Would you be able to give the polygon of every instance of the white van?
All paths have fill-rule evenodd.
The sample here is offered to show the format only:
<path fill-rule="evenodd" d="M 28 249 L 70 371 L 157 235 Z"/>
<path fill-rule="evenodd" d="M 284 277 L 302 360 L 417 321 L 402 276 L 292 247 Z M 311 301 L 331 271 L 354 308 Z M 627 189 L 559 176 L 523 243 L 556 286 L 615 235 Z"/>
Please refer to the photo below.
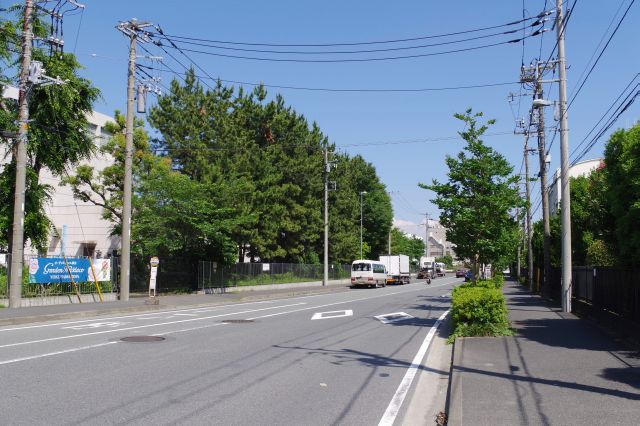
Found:
<path fill-rule="evenodd" d="M 351 274 L 351 286 L 361 286 L 376 287 L 380 286 L 385 287 L 387 278 L 387 271 L 385 266 L 382 262 L 373 260 L 357 260 L 352 263 Z"/>

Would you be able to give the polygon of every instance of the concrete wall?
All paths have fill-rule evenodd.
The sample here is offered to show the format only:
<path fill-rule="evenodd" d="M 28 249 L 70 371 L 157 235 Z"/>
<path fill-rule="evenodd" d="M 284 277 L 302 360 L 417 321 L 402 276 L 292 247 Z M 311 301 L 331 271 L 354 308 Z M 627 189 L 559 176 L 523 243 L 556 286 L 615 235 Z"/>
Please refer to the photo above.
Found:
<path fill-rule="evenodd" d="M 78 304 L 78 297 L 74 294 L 68 294 L 70 295 L 50 296 L 43 297 L 21 298 L 21 307 L 28 307 L 45 306 L 67 304 Z M 99 294 L 82 294 L 81 297 L 82 303 L 96 303 L 100 302 Z M 111 302 L 117 300 L 117 293 L 103 293 L 102 296 L 104 302 Z M 8 306 L 8 299 L 0 299 L 0 305 Z"/>

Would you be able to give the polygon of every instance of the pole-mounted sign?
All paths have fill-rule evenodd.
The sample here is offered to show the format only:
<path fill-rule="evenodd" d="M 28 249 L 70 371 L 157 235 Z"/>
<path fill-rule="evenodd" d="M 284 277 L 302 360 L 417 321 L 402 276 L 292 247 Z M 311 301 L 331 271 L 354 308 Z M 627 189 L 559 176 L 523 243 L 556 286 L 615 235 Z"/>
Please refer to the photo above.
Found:
<path fill-rule="evenodd" d="M 150 270 L 149 294 L 149 297 L 155 297 L 156 295 L 156 281 L 157 273 L 159 262 L 159 258 L 155 256 L 150 259 L 151 272 Z"/>

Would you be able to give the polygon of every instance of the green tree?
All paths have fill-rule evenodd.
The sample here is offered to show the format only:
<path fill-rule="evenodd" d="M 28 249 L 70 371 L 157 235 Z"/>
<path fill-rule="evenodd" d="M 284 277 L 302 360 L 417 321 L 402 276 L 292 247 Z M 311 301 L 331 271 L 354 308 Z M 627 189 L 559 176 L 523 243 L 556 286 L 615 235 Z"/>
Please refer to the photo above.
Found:
<path fill-rule="evenodd" d="M 25 203 L 25 243 L 28 239 L 39 250 L 44 250 L 51 223 L 44 213 L 44 204 L 49 200 L 51 189 L 48 185 L 40 183 L 40 174 L 43 168 L 49 169 L 54 175 L 63 176 L 68 168 L 91 156 L 95 148 L 94 141 L 87 131 L 88 125 L 86 114 L 92 110 L 92 104 L 99 96 L 99 91 L 87 80 L 79 76 L 80 65 L 73 54 L 65 53 L 51 56 L 42 49 L 33 48 L 32 58 L 42 62 L 49 75 L 57 76 L 66 83 L 46 86 L 33 86 L 29 92 L 29 113 L 30 121 L 27 148 L 28 157 L 27 172 L 27 199 Z M 11 140 L 2 137 L 0 141 L 12 154 L 8 166 L 4 169 L 0 178 L 0 204 L 1 224 L 12 224 L 15 179 L 10 174 L 15 168 L 15 157 Z M 3 65 L 1 71 L 10 71 L 20 55 L 21 45 L 16 37 L 16 29 L 22 17 L 4 21 L 0 30 L 3 35 L 0 39 L 0 59 Z M 0 107 L 0 126 L 14 132 L 18 109 L 16 102 L 3 101 Z M 3 226 L 0 236 L 0 246 L 7 247 L 11 245 L 11 226 Z M 44 37 L 47 33 L 47 25 L 37 17 L 34 21 L 34 35 Z M 0 85 L 8 83 L 16 84 L 15 76 L 8 76 L 3 73 Z M 10 8 L 11 13 L 20 13 L 23 9 L 19 7 Z"/>
<path fill-rule="evenodd" d="M 607 199 L 613 219 L 613 234 L 621 263 L 627 265 L 637 265 L 640 261 L 640 234 L 637 230 L 640 222 L 640 123 L 627 130 L 621 129 L 612 134 L 605 149 L 605 161 L 604 174 L 608 189 L 607 194 Z"/>
<path fill-rule="evenodd" d="M 449 181 L 443 184 L 434 179 L 432 185 L 418 184 L 422 188 L 432 190 L 437 194 L 433 202 L 441 209 L 440 221 L 447 229 L 447 240 L 453 242 L 457 256 L 471 259 L 475 277 L 480 263 L 497 263 L 502 261 L 518 243 L 517 234 L 518 219 L 512 216 L 513 211 L 525 204 L 518 193 L 518 177 L 512 175 L 513 168 L 503 156 L 484 144 L 481 138 L 490 125 L 494 124 L 495 120 L 488 120 L 486 124 L 479 125 L 477 120 L 483 113 L 474 113 L 469 109 L 463 114 L 455 114 L 455 117 L 465 123 L 465 131 L 458 132 L 466 142 L 465 149 L 455 157 L 447 156 L 446 163 L 449 169 L 448 175 Z"/>
<path fill-rule="evenodd" d="M 420 258 L 424 253 L 424 244 L 423 240 L 415 236 L 409 236 L 397 228 L 395 227 L 391 229 L 391 254 L 404 254 L 410 256 L 410 261 L 414 264 L 418 264 Z"/>
<path fill-rule="evenodd" d="M 138 194 L 136 215 L 132 225 L 133 251 L 143 255 L 154 254 L 165 257 L 181 257 L 195 259 L 215 259 L 224 264 L 230 264 L 234 261 L 236 248 L 231 236 L 231 230 L 234 226 L 233 209 L 221 206 L 220 199 L 225 197 L 224 188 L 214 184 L 195 182 L 184 174 L 172 169 L 169 159 L 159 159 L 149 171 L 148 175 L 141 180 L 136 190 Z"/>
<path fill-rule="evenodd" d="M 266 90 L 261 85 L 248 93 L 223 86 L 220 82 L 208 89 L 202 87 L 191 69 L 182 83 L 172 81 L 170 93 L 160 98 L 157 106 L 150 111 L 150 123 L 161 135 L 155 143 L 166 151 L 175 170 L 185 175 L 194 182 L 218 187 L 226 198 L 219 199 L 220 205 L 233 209 L 235 218 L 231 234 L 238 249 L 236 258 L 278 262 L 318 262 L 322 255 L 324 169 L 323 152 L 325 148 L 331 151 L 333 147 L 316 123 L 310 123 L 286 103 L 280 94 L 268 101 Z M 359 156 L 351 157 L 344 154 L 336 154 L 331 156 L 338 166 L 330 175 L 337 183 L 337 190 L 331 192 L 331 244 L 330 261 L 349 262 L 359 256 L 359 191 L 368 191 L 364 200 L 364 238 L 371 250 L 371 257 L 386 252 L 386 241 L 392 217 L 390 200 L 373 167 Z"/>
<path fill-rule="evenodd" d="M 453 268 L 453 257 L 450 255 L 444 255 L 446 256 L 438 257 L 434 261 L 444 263 L 446 268 L 451 269 Z"/>
<path fill-rule="evenodd" d="M 122 222 L 122 201 L 124 185 L 124 157 L 126 125 L 125 127 L 125 118 L 117 109 L 114 114 L 114 121 L 106 123 L 103 130 L 111 136 L 108 141 L 97 149 L 97 154 L 104 158 L 113 160 L 112 164 L 100 170 L 88 164 L 82 164 L 75 169 L 75 173 L 70 173 L 61 179 L 61 185 L 69 185 L 75 198 L 84 202 L 88 202 L 103 208 L 103 218 L 113 223 L 112 235 L 120 235 Z M 133 155 L 132 172 L 135 187 L 147 176 L 157 159 L 150 150 L 148 134 L 144 127 L 144 121 L 137 119 L 134 122 L 133 141 L 134 151 Z M 134 217 L 138 195 L 134 192 L 133 209 Z"/>

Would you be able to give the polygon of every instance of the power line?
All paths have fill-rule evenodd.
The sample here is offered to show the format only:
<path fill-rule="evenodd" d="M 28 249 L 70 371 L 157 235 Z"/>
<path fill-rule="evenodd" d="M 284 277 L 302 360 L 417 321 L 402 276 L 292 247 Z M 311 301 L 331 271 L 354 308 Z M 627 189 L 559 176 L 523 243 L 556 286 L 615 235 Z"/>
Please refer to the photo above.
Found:
<path fill-rule="evenodd" d="M 253 46 L 284 47 L 325 47 L 348 46 L 383 44 L 397 43 L 445 37 L 483 31 L 516 25 L 534 19 L 541 19 L 553 12 L 545 10 L 536 16 L 502 24 L 473 29 L 441 34 L 414 37 L 388 40 L 359 42 L 327 43 L 306 44 L 298 43 L 275 43 L 253 42 L 245 42 L 222 40 L 215 40 L 168 34 L 162 34 L 168 37 L 175 39 L 223 44 Z"/>
<path fill-rule="evenodd" d="M 640 94 L 640 90 L 637 90 L 631 98 L 631 92 L 625 100 L 627 102 L 623 105 L 620 105 L 616 111 L 615 116 L 611 117 L 605 126 L 595 135 L 587 146 L 586 146 L 578 157 L 576 157 L 572 163 L 573 166 L 584 157 L 593 147 L 597 142 L 613 125 L 624 112 L 634 103 L 636 99 Z M 640 85 L 636 85 L 637 88 Z"/>
<path fill-rule="evenodd" d="M 217 78 L 213 78 L 215 80 L 230 84 L 234 84 L 254 86 L 263 86 L 269 88 L 308 91 L 335 92 L 368 92 L 372 93 L 397 92 L 422 92 L 439 91 L 460 90 L 482 88 L 486 88 L 519 84 L 519 82 L 502 82 L 478 84 L 425 88 L 381 88 L 377 89 L 373 88 L 336 88 L 314 87 L 267 84 Z M 138 65 L 138 67 L 144 68 L 161 72 L 167 72 L 175 74 L 182 78 L 186 73 L 177 72 L 169 68 L 165 70 L 144 65 Z M 195 77 L 199 79 L 213 79 L 212 78 L 197 75 Z"/>
<path fill-rule="evenodd" d="M 575 93 L 573 94 L 571 99 L 565 111 L 565 115 L 568 112 L 576 98 L 578 96 L 592 72 L 618 30 L 625 18 L 632 5 L 634 4 L 635 0 L 631 0 L 631 1 L 624 14 L 619 21 L 616 27 L 609 38 L 607 42 L 600 52 L 600 53 Z M 549 152 L 555 140 L 556 133 L 555 132 L 548 149 L 547 153 Z"/>
<path fill-rule="evenodd" d="M 392 56 L 373 58 L 326 59 L 302 59 L 280 58 L 268 58 L 225 54 L 192 49 L 183 48 L 178 50 L 194 53 L 212 56 L 246 60 L 273 62 L 310 63 L 337 63 L 360 62 L 367 62 L 384 61 L 406 59 L 413 59 L 426 57 L 437 56 L 454 53 L 466 52 L 515 43 L 519 43 L 524 38 L 518 38 L 512 40 L 501 42 L 487 44 L 471 47 L 438 52 L 398 56 Z M 544 30 L 537 30 L 532 33 L 524 37 L 525 39 L 537 36 L 541 34 Z M 161 47 L 162 43 L 157 39 L 155 44 Z"/>
<path fill-rule="evenodd" d="M 578 145 L 572 150 L 571 156 L 573 157 L 588 138 L 595 130 L 605 118 L 618 102 L 624 95 L 634 82 L 640 75 L 638 72 L 629 82 L 626 86 L 620 93 L 607 110 L 603 113 L 601 117 Z M 637 84 L 631 92 L 637 88 L 639 84 Z"/>
<path fill-rule="evenodd" d="M 635 0 L 631 0 L 631 1 L 625 12 L 621 18 L 613 32 L 600 52 L 600 53 L 591 67 L 589 71 L 575 93 L 574 94 L 567 107 L 567 112 L 581 91 L 585 84 L 588 79 L 604 53 L 623 22 L 629 11 L 635 2 Z"/>
<path fill-rule="evenodd" d="M 594 50 L 585 67 L 575 82 L 580 82 L 599 49 L 604 41 L 605 38 L 612 26 L 614 22 L 621 10 L 626 0 L 622 0 L 619 6 L 611 20 L 607 28 L 603 34 L 598 44 Z M 578 83 L 577 83 L 572 90 L 573 92 Z"/>
<path fill-rule="evenodd" d="M 180 148 L 160 147 L 151 149 L 152 152 L 159 153 L 169 153 L 177 151 L 187 152 L 202 151 L 214 152 L 218 151 L 222 152 L 267 149 L 274 147 L 308 148 L 312 149 L 323 150 L 322 146 L 318 145 L 303 144 L 297 143 L 289 144 L 277 144 L 261 147 L 257 146 L 251 147 L 210 147 L 188 148 Z M 388 141 L 347 144 L 334 144 L 338 148 L 362 147 L 367 146 L 377 146 L 396 145 L 422 143 L 428 143 L 457 140 L 462 140 L 461 136 L 457 135 L 455 136 L 439 137 L 409 140 Z M 486 133 L 482 136 L 496 136 L 513 135 L 511 131 Z"/>
<path fill-rule="evenodd" d="M 216 49 L 257 53 L 282 54 L 305 55 L 329 55 L 373 53 L 419 49 L 462 43 L 506 35 L 510 35 L 519 31 L 515 29 L 512 30 L 487 34 L 455 40 L 445 41 L 436 43 L 417 45 L 358 50 L 347 50 L 313 51 L 260 49 L 223 46 L 209 42 L 186 41 L 182 40 L 174 40 L 175 43 L 205 47 Z M 527 27 L 532 27 L 543 24 L 544 20 L 538 20 Z M 152 33 L 152 35 L 159 35 L 168 41 L 172 40 L 161 32 L 157 33 Z"/>

